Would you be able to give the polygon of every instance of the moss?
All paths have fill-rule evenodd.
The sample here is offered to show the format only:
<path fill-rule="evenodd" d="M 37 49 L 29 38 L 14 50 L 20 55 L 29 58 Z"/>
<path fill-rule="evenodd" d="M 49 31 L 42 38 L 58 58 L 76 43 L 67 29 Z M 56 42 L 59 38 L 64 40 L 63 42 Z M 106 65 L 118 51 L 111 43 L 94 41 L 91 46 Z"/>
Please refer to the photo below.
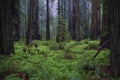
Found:
<path fill-rule="evenodd" d="M 80 43 L 83 44 L 89 44 L 87 43 L 91 40 L 87 39 L 84 39 L 83 41 L 82 39 Z"/>
<path fill-rule="evenodd" d="M 88 49 L 94 50 L 93 49 L 97 50 L 100 42 L 98 41 L 89 41 L 88 44 Z"/>

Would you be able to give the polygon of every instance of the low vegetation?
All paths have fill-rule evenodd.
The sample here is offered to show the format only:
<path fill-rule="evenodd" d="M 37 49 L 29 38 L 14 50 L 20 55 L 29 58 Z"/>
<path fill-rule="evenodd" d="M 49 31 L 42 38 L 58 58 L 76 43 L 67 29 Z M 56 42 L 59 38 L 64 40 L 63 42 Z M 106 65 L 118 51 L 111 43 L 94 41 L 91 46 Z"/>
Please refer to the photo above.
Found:
<path fill-rule="evenodd" d="M 0 58 L 0 79 L 7 80 L 103 80 L 104 77 L 104 80 L 119 80 L 117 79 L 111 79 L 109 75 L 109 72 L 107 67 L 109 66 L 109 57 L 110 51 L 107 49 L 103 49 L 98 56 L 94 59 L 93 58 L 93 57 L 97 51 L 99 43 L 99 41 L 82 40 L 81 42 L 70 41 L 68 42 L 57 43 L 53 41 L 33 41 L 31 45 L 32 46 L 25 46 L 23 42 L 23 41 L 16 42 L 15 45 L 15 53 L 10 55 L 11 56 L 5 56 L 1 55 Z"/>

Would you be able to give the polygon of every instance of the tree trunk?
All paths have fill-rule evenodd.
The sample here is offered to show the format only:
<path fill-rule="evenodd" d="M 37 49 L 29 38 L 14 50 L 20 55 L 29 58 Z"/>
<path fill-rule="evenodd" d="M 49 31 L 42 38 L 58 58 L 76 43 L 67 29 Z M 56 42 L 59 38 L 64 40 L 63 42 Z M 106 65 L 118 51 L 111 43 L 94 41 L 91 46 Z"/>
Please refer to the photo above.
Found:
<path fill-rule="evenodd" d="M 58 0 L 58 26 L 57 31 L 56 42 L 64 42 L 66 40 L 66 36 L 65 35 L 67 34 L 66 32 L 67 32 L 66 29 L 66 25 L 64 24 L 66 24 L 64 12 L 64 6 L 63 8 L 64 3 L 63 5 L 64 1 L 62 0 Z M 63 34 L 65 33 L 66 33 L 66 34 Z"/>
<path fill-rule="evenodd" d="M 30 0 L 29 5 L 29 9 L 28 22 L 28 27 L 26 37 L 26 45 L 29 45 L 31 43 L 32 39 L 32 31 L 33 23 L 34 11 L 33 13 L 34 9 L 34 0 Z"/>
<path fill-rule="evenodd" d="M 13 27 L 14 31 L 14 41 L 19 41 L 20 39 L 20 20 L 19 7 L 19 0 L 15 0 L 14 3 L 14 16 L 13 23 L 14 29 Z"/>
<path fill-rule="evenodd" d="M 107 42 L 105 41 L 110 40 L 110 29 L 108 17 L 109 13 L 108 12 L 108 5 L 107 0 L 104 0 L 103 5 L 103 13 L 102 18 L 103 16 L 102 21 L 102 34 L 100 43 L 100 47 L 103 43 L 104 45 L 104 42 Z M 110 42 L 105 46 L 103 47 L 105 48 L 109 48 L 110 50 Z"/>
<path fill-rule="evenodd" d="M 38 8 L 39 8 L 38 4 L 38 0 L 34 0 L 34 11 L 33 9 L 34 13 L 33 17 L 34 15 L 33 20 L 33 24 L 32 28 L 33 32 L 32 30 L 33 35 L 32 33 L 32 39 L 35 40 L 33 39 L 38 40 L 42 39 L 41 38 L 41 35 L 39 34 L 38 21 L 39 16 L 38 15 Z"/>
<path fill-rule="evenodd" d="M 72 30 L 72 0 L 70 0 L 69 3 L 69 17 L 68 28 L 71 38 L 73 37 L 72 32 L 73 28 Z"/>
<path fill-rule="evenodd" d="M 100 10 L 99 4 L 99 0 L 92 0 L 92 19 L 91 32 L 90 31 L 91 35 L 90 33 L 90 38 L 94 40 L 94 39 L 98 39 L 98 38 L 100 35 L 100 30 L 99 17 L 99 8 Z"/>
<path fill-rule="evenodd" d="M 26 45 L 28 45 L 32 42 L 31 41 L 35 39 L 36 40 L 40 40 L 41 38 L 41 37 L 38 30 L 38 0 L 30 0 L 29 5 L 29 9 L 28 22 L 28 27 L 26 37 Z"/>
<path fill-rule="evenodd" d="M 12 21 L 13 17 L 12 19 L 13 15 L 13 10 L 14 4 L 14 0 L 1 0 L 0 3 L 0 53 L 3 54 L 9 54 L 14 52 L 13 41 L 13 31 L 12 33 L 13 28 L 12 25 L 13 27 Z"/>
<path fill-rule="evenodd" d="M 81 40 L 80 31 L 80 14 L 79 16 L 80 12 L 79 2 L 80 4 L 79 0 L 73 0 L 73 17 L 72 22 L 73 20 L 73 24 L 72 28 L 73 26 L 72 30 L 73 28 L 72 32 L 73 38 L 71 39 L 79 41 Z"/>
<path fill-rule="evenodd" d="M 58 38 L 61 36 L 60 33 L 60 26 L 61 22 L 60 24 L 61 11 L 61 3 L 60 5 L 61 1 L 62 0 L 58 0 L 58 26 L 56 38 L 56 42 L 60 42 L 62 41 Z"/>
<path fill-rule="evenodd" d="M 120 77 L 120 7 L 119 3 L 120 5 L 120 0 L 108 0 L 109 11 L 109 15 L 110 23 L 109 22 L 110 25 L 112 34 L 111 39 L 111 52 L 112 52 L 110 56 L 110 58 L 111 72 L 113 77 Z"/>
<path fill-rule="evenodd" d="M 46 40 L 50 40 L 50 29 L 49 20 L 50 22 L 49 15 L 49 0 L 46 0 L 47 4 L 46 3 L 47 7 L 47 14 L 46 19 L 47 17 L 46 22 Z"/>

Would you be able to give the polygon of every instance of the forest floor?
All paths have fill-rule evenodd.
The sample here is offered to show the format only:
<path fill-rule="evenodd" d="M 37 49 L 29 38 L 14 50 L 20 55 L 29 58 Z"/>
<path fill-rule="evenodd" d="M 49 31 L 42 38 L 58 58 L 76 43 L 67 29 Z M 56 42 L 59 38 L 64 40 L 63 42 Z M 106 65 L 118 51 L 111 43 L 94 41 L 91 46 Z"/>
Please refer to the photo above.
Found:
<path fill-rule="evenodd" d="M 99 41 L 83 40 L 80 42 L 71 41 L 59 43 L 57 43 L 54 41 L 33 41 L 31 45 L 32 46 L 26 47 L 28 46 L 24 46 L 24 41 L 22 40 L 20 41 L 15 43 L 14 48 L 15 46 L 15 53 L 10 55 L 11 56 L 6 56 L 0 55 L 0 80 L 120 80 L 120 79 L 111 79 L 109 75 L 109 57 L 110 51 L 107 49 L 103 49 L 98 56 L 94 59 L 93 58 L 93 57 L 96 53 L 98 49 Z"/>

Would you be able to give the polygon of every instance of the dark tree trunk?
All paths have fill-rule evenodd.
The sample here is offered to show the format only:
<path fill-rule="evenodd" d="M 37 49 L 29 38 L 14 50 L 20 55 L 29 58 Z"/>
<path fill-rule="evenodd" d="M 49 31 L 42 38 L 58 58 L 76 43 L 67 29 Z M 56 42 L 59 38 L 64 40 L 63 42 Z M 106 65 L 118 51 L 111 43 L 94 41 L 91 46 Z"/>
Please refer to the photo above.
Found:
<path fill-rule="evenodd" d="M 13 12 L 14 4 L 14 0 L 1 0 L 0 3 L 0 53 L 3 54 L 9 54 L 14 52 L 13 41 L 13 31 L 12 33 L 13 27 L 11 26 L 13 26 L 12 22 L 13 18 Z"/>
<path fill-rule="evenodd" d="M 103 43 L 104 45 L 104 42 L 107 42 L 105 41 L 110 40 L 110 29 L 108 17 L 109 13 L 108 12 L 108 5 L 107 0 L 104 0 L 103 5 L 103 13 L 102 18 L 103 16 L 102 21 L 102 34 L 100 43 L 100 47 Z M 108 44 L 103 47 L 105 48 L 109 48 L 110 50 L 110 41 Z"/>
<path fill-rule="evenodd" d="M 13 23 L 14 29 L 13 27 L 14 31 L 14 41 L 19 41 L 20 39 L 20 21 L 19 8 L 19 0 L 15 0 L 14 3 L 14 16 Z"/>
<path fill-rule="evenodd" d="M 63 4 L 64 8 L 63 7 L 64 11 L 63 9 L 63 16 L 65 20 L 67 16 L 66 13 L 67 9 L 65 8 L 67 8 L 66 3 L 67 0 L 63 0 Z"/>
<path fill-rule="evenodd" d="M 99 0 L 92 0 L 92 20 L 91 29 L 90 34 L 91 32 L 90 37 L 90 38 L 94 40 L 94 39 L 98 39 L 98 38 L 100 35 L 100 30 L 99 17 L 99 11 L 100 7 L 99 6 Z"/>
<path fill-rule="evenodd" d="M 34 9 L 34 0 L 30 0 L 29 5 L 29 9 L 28 22 L 28 27 L 26 37 L 26 45 L 29 45 L 31 43 L 32 39 L 32 31 L 33 23 L 34 11 L 33 13 Z"/>
<path fill-rule="evenodd" d="M 79 16 L 80 12 L 79 2 L 80 4 L 79 0 L 73 0 L 73 15 L 72 22 L 73 20 L 73 24 L 72 28 L 73 26 L 72 31 L 72 36 L 73 34 L 72 39 L 75 40 L 80 41 L 81 40 L 80 31 L 80 14 Z"/>
<path fill-rule="evenodd" d="M 86 18 L 84 20 L 84 25 L 85 29 L 84 34 L 82 37 L 84 39 L 88 39 L 89 37 L 89 18 L 90 14 L 88 14 L 89 12 L 89 10 L 87 6 L 88 6 L 87 2 L 85 0 L 84 4 L 85 8 L 85 12 L 84 13 L 85 17 L 82 18 Z"/>
<path fill-rule="evenodd" d="M 61 11 L 60 2 L 62 0 L 58 0 L 58 26 L 56 38 L 56 42 L 61 42 L 60 38 L 59 40 L 60 34 L 60 24 L 61 24 L 59 19 L 61 15 Z"/>
<path fill-rule="evenodd" d="M 108 0 L 109 11 L 109 15 L 110 23 L 109 22 L 110 25 L 112 34 L 111 39 L 111 50 L 112 52 L 110 58 L 111 72 L 113 77 L 120 77 L 120 0 Z"/>
<path fill-rule="evenodd" d="M 34 10 L 34 15 L 32 16 L 34 16 L 33 20 L 33 24 L 32 31 L 33 29 L 32 34 L 33 32 L 32 36 L 32 39 L 39 40 L 41 39 L 41 35 L 39 34 L 38 21 L 38 16 L 39 18 L 38 13 L 38 8 L 39 8 L 38 4 L 38 0 L 34 0 L 34 8 L 33 12 Z"/>
<path fill-rule="evenodd" d="M 47 17 L 46 22 L 46 40 L 50 40 L 50 29 L 49 20 L 50 22 L 49 15 L 49 0 L 46 0 L 47 4 L 47 14 L 46 19 Z"/>
<path fill-rule="evenodd" d="M 80 4 L 79 6 L 80 2 L 79 0 L 76 0 L 76 23 L 75 21 L 76 25 L 76 37 L 77 35 L 76 40 L 79 41 L 81 40 L 81 38 L 80 25 Z"/>
<path fill-rule="evenodd" d="M 72 29 L 73 31 L 72 26 L 72 0 L 69 0 L 69 17 L 68 28 L 71 38 L 73 37 L 72 34 Z"/>
<path fill-rule="evenodd" d="M 32 42 L 31 41 L 35 39 L 36 40 L 40 40 L 41 38 L 41 37 L 38 30 L 38 0 L 30 0 L 29 4 L 29 8 L 28 21 L 28 27 L 26 37 L 26 45 L 28 45 Z"/>

